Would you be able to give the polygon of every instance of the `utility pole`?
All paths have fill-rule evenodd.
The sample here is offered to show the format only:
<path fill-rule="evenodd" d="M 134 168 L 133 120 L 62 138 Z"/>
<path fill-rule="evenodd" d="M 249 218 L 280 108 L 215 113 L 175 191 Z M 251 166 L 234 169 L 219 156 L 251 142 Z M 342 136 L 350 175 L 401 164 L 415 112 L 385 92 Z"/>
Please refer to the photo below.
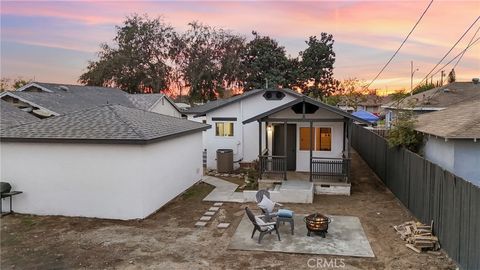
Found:
<path fill-rule="evenodd" d="M 417 67 L 414 71 L 413 65 L 413 61 L 411 61 L 411 89 L 410 94 L 412 97 L 413 93 L 413 77 L 416 71 L 420 70 Z"/>
<path fill-rule="evenodd" d="M 440 86 L 443 86 L 443 78 L 445 74 L 445 71 L 443 70 L 442 69 L 441 74 Z"/>

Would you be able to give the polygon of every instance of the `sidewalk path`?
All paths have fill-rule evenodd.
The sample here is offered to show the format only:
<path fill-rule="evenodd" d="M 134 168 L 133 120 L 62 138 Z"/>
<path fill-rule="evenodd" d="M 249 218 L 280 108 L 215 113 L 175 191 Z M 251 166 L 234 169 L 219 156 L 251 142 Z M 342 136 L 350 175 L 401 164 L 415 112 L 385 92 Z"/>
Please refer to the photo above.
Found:
<path fill-rule="evenodd" d="M 212 176 L 204 176 L 202 181 L 208 184 L 215 186 L 215 189 L 202 200 L 204 201 L 227 202 L 234 202 L 243 203 L 244 201 L 243 192 L 234 192 L 239 186 L 235 184 Z"/>

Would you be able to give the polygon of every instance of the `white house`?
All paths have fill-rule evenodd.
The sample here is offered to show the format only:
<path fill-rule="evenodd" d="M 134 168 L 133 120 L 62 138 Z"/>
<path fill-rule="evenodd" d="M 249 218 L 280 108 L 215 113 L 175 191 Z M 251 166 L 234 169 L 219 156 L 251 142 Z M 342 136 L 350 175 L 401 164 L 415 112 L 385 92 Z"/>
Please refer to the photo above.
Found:
<path fill-rule="evenodd" d="M 182 119 L 118 105 L 105 105 L 6 128 L 1 130 L 1 180 L 11 184 L 14 190 L 20 190 L 24 193 L 13 197 L 14 212 L 31 214 L 76 216 L 121 219 L 130 219 L 145 218 L 200 180 L 203 174 L 202 163 L 202 132 L 207 129 L 208 125 Z M 2 207 L 8 209 L 8 201 Z"/>
<path fill-rule="evenodd" d="M 425 134 L 423 151 L 426 159 L 441 166 L 445 169 L 466 180 L 480 186 L 480 100 L 472 100 L 448 107 L 447 109 L 418 116 L 418 121 L 416 125 L 416 130 Z"/>
<path fill-rule="evenodd" d="M 234 161 L 240 163 L 250 163 L 259 159 L 262 177 L 268 177 L 272 174 L 281 174 L 286 180 L 288 171 L 309 173 L 311 181 L 331 177 L 340 177 L 346 179 L 348 175 L 349 158 L 348 127 L 353 120 L 361 122 L 366 122 L 335 107 L 324 104 L 288 89 L 257 89 L 228 99 L 209 102 L 203 106 L 195 107 L 188 111 L 190 119 L 201 118 L 205 123 L 210 124 L 213 128 L 205 131 L 204 142 L 207 153 L 207 168 L 216 169 L 216 149 L 233 149 Z"/>

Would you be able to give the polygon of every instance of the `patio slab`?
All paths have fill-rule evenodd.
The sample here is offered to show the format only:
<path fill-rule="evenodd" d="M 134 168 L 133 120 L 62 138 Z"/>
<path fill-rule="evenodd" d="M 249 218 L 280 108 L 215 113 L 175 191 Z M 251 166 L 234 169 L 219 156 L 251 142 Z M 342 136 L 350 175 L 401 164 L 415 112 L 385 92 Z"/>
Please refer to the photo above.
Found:
<path fill-rule="evenodd" d="M 289 253 L 312 254 L 333 255 L 363 257 L 375 257 L 368 240 L 365 234 L 359 219 L 352 216 L 329 216 L 332 221 L 329 226 L 329 229 L 325 239 L 317 235 L 309 237 L 307 235 L 307 230 L 303 218 L 307 214 L 295 214 L 295 226 L 294 235 L 290 235 L 290 226 L 287 224 L 280 226 L 280 230 L 281 241 L 279 241 L 274 233 L 265 236 L 262 240 L 261 244 L 257 244 L 259 233 L 257 232 L 253 238 L 250 238 L 253 228 L 252 224 L 246 215 L 244 215 L 233 236 L 229 245 L 229 249 L 281 252 Z"/>

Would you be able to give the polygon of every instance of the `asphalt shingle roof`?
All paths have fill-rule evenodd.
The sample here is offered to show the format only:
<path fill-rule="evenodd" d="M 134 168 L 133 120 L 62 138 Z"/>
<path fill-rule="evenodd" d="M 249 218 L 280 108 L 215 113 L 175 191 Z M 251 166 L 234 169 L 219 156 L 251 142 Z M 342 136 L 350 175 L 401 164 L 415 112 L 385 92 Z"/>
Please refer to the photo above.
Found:
<path fill-rule="evenodd" d="M 144 110 L 148 110 L 152 108 L 156 103 L 164 97 L 164 94 L 128 94 L 128 99 L 132 102 L 135 107 Z"/>
<path fill-rule="evenodd" d="M 53 92 L 49 92 L 13 91 L 12 94 L 41 106 L 59 114 L 63 114 L 107 104 L 116 104 L 134 108 L 135 106 L 127 96 L 125 92 L 117 88 L 113 88 L 88 86 L 61 84 L 35 82 L 35 84 L 39 85 Z"/>
<path fill-rule="evenodd" d="M 31 114 L 27 113 L 7 102 L 0 99 L 0 104 L 1 110 L 0 119 L 1 121 L 0 128 L 3 129 L 7 127 L 18 125 L 31 122 L 40 121 L 40 119 L 36 117 Z"/>
<path fill-rule="evenodd" d="M 425 133 L 445 138 L 458 139 L 471 139 L 480 138 L 480 99 L 478 100 L 468 101 L 453 105 L 444 110 L 423 114 L 418 116 L 415 130 Z"/>
<path fill-rule="evenodd" d="M 1 131 L 1 137 L 3 141 L 76 141 L 114 143 L 146 143 L 163 139 L 174 137 L 193 132 L 202 131 L 207 129 L 211 126 L 205 124 L 174 117 L 158 114 L 138 109 L 125 107 L 120 105 L 106 105 L 62 115 L 53 117 L 36 122 L 21 125 L 6 129 Z"/>
<path fill-rule="evenodd" d="M 456 82 L 435 88 L 407 97 L 399 102 L 397 101 L 392 102 L 381 107 L 392 108 L 413 108 L 417 110 L 426 110 L 443 109 L 453 104 L 469 100 L 480 99 L 480 84 L 475 84 L 471 82 Z"/>

